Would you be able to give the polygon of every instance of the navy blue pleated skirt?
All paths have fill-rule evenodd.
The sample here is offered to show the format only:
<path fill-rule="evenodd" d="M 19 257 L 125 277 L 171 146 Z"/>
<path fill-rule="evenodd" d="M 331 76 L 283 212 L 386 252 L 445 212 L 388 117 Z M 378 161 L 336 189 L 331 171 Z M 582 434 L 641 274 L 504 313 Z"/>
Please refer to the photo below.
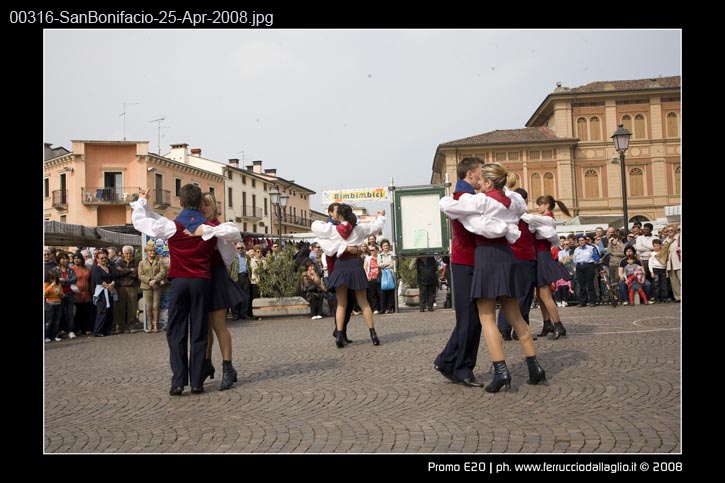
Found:
<path fill-rule="evenodd" d="M 525 265 L 517 263 L 509 244 L 499 245 L 477 245 L 475 252 L 475 262 L 471 290 L 471 299 L 495 299 L 500 296 L 505 296 L 517 298 L 523 296 L 527 293 L 531 278 Z"/>
<path fill-rule="evenodd" d="M 328 288 L 341 286 L 345 286 L 349 289 L 356 290 L 367 289 L 368 285 L 368 281 L 364 271 L 362 259 L 358 257 L 348 258 L 339 259 L 335 262 L 333 272 L 329 277 L 329 281 Z"/>
<path fill-rule="evenodd" d="M 560 279 L 568 280 L 572 280 L 573 276 L 556 260 L 552 256 L 551 251 L 547 250 L 537 251 L 537 287 L 547 286 L 555 282 Z"/>
<path fill-rule="evenodd" d="M 209 306 L 209 311 L 212 312 L 226 308 L 231 308 L 246 300 L 247 298 L 240 288 L 229 276 L 228 272 L 223 265 L 216 265 L 211 267 L 211 294 Z"/>

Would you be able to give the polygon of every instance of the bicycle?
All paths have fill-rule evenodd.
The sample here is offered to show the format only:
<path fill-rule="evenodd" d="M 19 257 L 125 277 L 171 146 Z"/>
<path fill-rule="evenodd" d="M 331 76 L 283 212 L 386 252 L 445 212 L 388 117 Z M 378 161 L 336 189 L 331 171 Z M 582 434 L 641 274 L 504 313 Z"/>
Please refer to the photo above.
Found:
<path fill-rule="evenodd" d="M 603 287 L 605 290 L 602 296 L 604 302 L 613 306 L 611 307 L 616 307 L 620 302 L 619 290 L 616 281 L 613 285 L 610 280 L 609 267 L 601 263 L 599 265 L 600 287 Z"/>

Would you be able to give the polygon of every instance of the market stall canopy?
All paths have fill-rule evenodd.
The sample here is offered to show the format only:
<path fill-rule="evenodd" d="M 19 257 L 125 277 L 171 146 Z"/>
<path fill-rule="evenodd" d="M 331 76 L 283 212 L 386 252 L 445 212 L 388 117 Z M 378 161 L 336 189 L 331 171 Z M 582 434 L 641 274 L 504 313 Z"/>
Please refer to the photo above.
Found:
<path fill-rule="evenodd" d="M 120 247 L 126 245 L 137 246 L 141 246 L 141 237 L 138 232 L 132 233 L 118 231 L 121 229 L 128 232 L 134 228 L 120 227 L 89 227 L 81 225 L 76 225 L 48 220 L 44 220 L 44 245 L 49 246 L 85 246 L 102 247 L 115 246 Z"/>

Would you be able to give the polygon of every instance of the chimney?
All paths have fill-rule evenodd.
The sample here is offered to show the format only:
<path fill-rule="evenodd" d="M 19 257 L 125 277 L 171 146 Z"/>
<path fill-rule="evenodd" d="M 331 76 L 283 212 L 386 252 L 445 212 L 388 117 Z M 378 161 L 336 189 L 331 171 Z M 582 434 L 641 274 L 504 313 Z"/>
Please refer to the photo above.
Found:
<path fill-rule="evenodd" d="M 276 177 L 276 168 L 273 168 L 269 169 L 264 169 L 264 174 L 270 176 Z M 261 161 L 260 162 L 261 164 Z"/>
<path fill-rule="evenodd" d="M 237 158 L 232 158 L 228 160 L 228 164 L 233 167 L 238 168 L 239 166 L 239 159 Z"/>
<path fill-rule="evenodd" d="M 171 151 L 166 155 L 171 159 L 188 164 L 187 153 L 188 144 L 184 143 L 179 143 L 177 144 L 171 144 Z"/>
<path fill-rule="evenodd" d="M 259 174 L 263 173 L 262 172 L 262 165 L 263 161 L 261 160 L 255 160 L 252 165 L 253 167 L 253 172 Z"/>
<path fill-rule="evenodd" d="M 191 155 L 197 157 L 201 157 L 201 148 L 193 148 L 189 151 L 191 151 Z"/>

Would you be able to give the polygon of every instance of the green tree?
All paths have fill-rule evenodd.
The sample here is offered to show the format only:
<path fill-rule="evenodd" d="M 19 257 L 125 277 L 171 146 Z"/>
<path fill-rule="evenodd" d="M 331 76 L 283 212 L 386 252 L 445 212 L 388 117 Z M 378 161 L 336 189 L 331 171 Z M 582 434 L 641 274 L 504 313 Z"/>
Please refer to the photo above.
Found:
<path fill-rule="evenodd" d="M 292 297 L 298 295 L 301 290 L 301 280 L 302 274 L 296 272 L 293 257 L 294 249 L 289 243 L 284 249 L 276 255 L 266 259 L 266 268 L 260 268 L 258 274 L 258 284 L 261 297 L 275 298 L 284 297 Z"/>

